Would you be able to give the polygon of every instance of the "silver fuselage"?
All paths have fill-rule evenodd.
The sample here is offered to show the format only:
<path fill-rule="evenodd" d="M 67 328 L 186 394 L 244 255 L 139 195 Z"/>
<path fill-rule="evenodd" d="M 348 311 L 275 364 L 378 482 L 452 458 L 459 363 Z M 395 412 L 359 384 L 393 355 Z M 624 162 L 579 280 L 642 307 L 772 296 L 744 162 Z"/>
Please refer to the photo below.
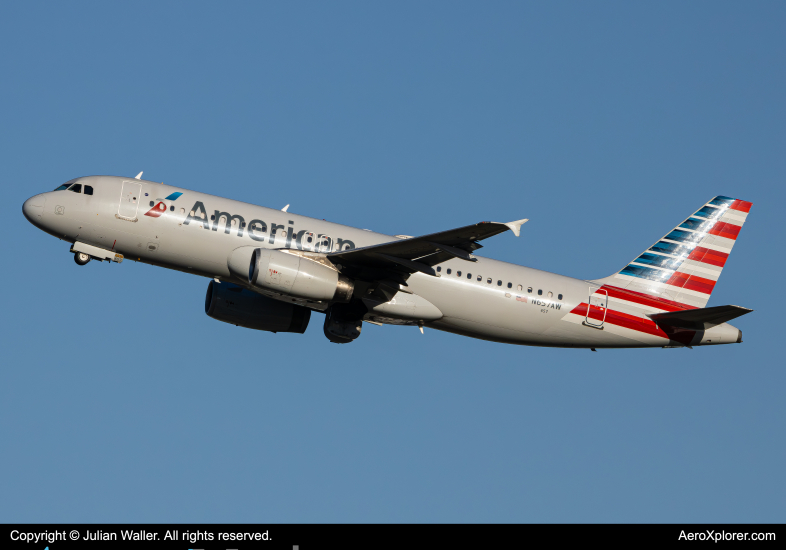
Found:
<path fill-rule="evenodd" d="M 230 273 L 228 259 L 237 247 L 310 250 L 325 252 L 357 248 L 388 242 L 401 238 L 153 182 L 112 176 L 89 176 L 72 181 L 93 187 L 93 195 L 78 194 L 66 190 L 43 193 L 28 200 L 23 207 L 26 218 L 40 229 L 65 241 L 85 243 L 124 255 L 126 259 L 231 282 L 250 288 L 247 280 Z M 399 324 L 418 324 L 471 337 L 513 344 L 544 346 L 598 348 L 623 347 L 653 347 L 731 343 L 741 340 L 739 331 L 727 323 L 696 333 L 689 342 L 673 342 L 662 335 L 610 323 L 586 323 L 580 307 L 603 284 L 573 278 L 478 256 L 475 262 L 454 259 L 440 264 L 439 278 L 416 272 L 407 279 L 408 289 L 435 306 L 443 317 L 421 323 L 403 318 Z M 610 314 L 645 320 L 646 314 L 662 311 L 655 307 L 609 298 L 606 305 Z M 206 218 L 185 223 L 198 202 L 204 206 Z M 145 213 L 162 200 L 166 209 L 154 217 Z M 365 320 L 384 323 L 397 320 L 369 313 Z M 326 309 L 326 303 L 297 302 L 317 311 Z M 122 196 L 136 190 L 138 184 L 138 197 Z M 182 193 L 175 200 L 163 200 L 175 193 Z"/>

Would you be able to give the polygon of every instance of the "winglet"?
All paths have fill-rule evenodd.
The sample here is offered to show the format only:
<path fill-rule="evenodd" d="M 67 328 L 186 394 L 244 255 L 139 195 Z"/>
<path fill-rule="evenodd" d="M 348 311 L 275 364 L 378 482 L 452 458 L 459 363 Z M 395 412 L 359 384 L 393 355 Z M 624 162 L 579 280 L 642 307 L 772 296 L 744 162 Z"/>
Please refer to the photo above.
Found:
<path fill-rule="evenodd" d="M 280 210 L 283 212 L 287 212 L 288 207 L 289 209 L 290 204 L 288 204 L 283 208 Z"/>
<path fill-rule="evenodd" d="M 140 180 L 143 173 L 143 171 L 142 171 L 138 174 L 137 175 L 134 179 Z"/>
<path fill-rule="evenodd" d="M 520 229 L 522 225 L 528 221 L 528 219 L 523 219 L 521 220 L 505 223 L 503 225 L 507 226 L 514 234 L 516 237 L 520 237 Z"/>

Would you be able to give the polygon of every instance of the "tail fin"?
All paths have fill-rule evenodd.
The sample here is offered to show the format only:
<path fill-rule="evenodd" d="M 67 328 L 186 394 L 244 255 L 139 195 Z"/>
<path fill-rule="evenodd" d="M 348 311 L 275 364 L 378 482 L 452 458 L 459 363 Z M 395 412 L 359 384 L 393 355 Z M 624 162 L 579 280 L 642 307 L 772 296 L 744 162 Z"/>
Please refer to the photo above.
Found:
<path fill-rule="evenodd" d="M 611 286 L 649 295 L 673 302 L 688 308 L 702 308 L 706 305 L 753 203 L 718 195 L 706 204 L 619 272 L 598 282 Z"/>

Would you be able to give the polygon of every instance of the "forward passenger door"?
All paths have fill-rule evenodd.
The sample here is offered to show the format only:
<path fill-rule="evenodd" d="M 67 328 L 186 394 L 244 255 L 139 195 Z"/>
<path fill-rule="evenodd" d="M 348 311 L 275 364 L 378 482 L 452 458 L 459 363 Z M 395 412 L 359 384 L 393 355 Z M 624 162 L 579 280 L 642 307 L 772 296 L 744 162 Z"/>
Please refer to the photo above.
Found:
<path fill-rule="evenodd" d="M 141 184 L 129 181 L 123 181 L 117 216 L 118 218 L 130 221 L 136 221 L 141 191 Z"/>

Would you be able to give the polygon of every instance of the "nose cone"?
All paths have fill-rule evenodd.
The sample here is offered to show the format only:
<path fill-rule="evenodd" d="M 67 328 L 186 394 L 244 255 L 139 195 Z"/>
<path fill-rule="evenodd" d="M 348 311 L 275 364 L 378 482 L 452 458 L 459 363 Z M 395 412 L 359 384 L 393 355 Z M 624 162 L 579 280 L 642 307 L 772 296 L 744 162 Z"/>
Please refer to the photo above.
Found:
<path fill-rule="evenodd" d="M 39 194 L 25 201 L 22 208 L 24 216 L 26 217 L 28 221 L 37 226 L 41 225 L 42 216 L 46 198 L 44 194 Z"/>

